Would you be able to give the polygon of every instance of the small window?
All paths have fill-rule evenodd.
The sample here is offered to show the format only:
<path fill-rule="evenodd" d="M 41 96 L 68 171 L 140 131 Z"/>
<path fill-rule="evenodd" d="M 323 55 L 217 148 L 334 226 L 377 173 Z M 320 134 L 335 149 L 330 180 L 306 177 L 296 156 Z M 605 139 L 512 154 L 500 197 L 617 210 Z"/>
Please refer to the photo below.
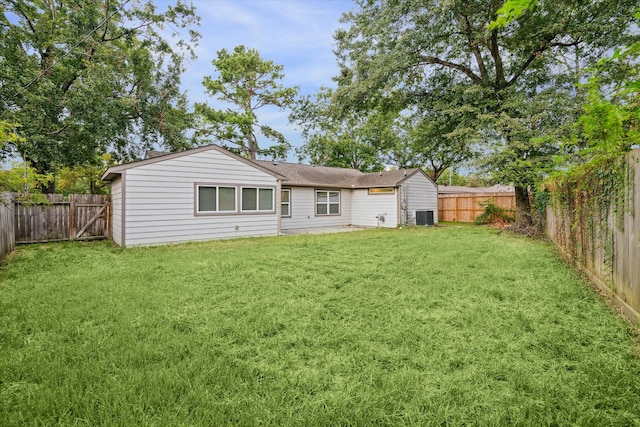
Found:
<path fill-rule="evenodd" d="M 369 188 L 368 190 L 368 194 L 389 194 L 394 193 L 395 188 L 391 187 L 384 187 L 380 188 Z"/>
<path fill-rule="evenodd" d="M 291 194 L 291 190 L 289 189 L 282 189 L 281 192 L 281 216 L 284 217 L 291 217 L 291 200 L 290 202 Z"/>
<path fill-rule="evenodd" d="M 322 216 L 323 215 L 340 215 L 340 191 L 329 191 L 317 190 L 316 193 L 316 215 Z"/>
<path fill-rule="evenodd" d="M 236 187 L 219 187 L 218 191 L 219 211 L 236 211 Z"/>
<path fill-rule="evenodd" d="M 236 187 L 208 186 L 201 185 L 197 187 L 197 212 L 200 213 L 225 212 L 232 212 L 236 211 Z"/>
<path fill-rule="evenodd" d="M 257 188 L 243 187 L 241 191 L 242 191 L 241 199 L 242 203 L 241 210 L 245 212 L 255 212 L 274 211 L 274 203 L 273 198 L 274 192 L 274 188 Z"/>
<path fill-rule="evenodd" d="M 198 212 L 213 212 L 217 211 L 217 205 L 216 201 L 217 197 L 216 198 L 217 187 L 209 187 L 200 186 L 198 189 Z"/>

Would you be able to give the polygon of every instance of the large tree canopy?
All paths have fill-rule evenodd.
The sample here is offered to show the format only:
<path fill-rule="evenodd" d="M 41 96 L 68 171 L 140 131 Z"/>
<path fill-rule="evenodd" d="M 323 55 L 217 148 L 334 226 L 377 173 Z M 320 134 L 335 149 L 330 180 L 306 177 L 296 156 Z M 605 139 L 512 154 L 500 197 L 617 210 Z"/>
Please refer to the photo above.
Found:
<path fill-rule="evenodd" d="M 302 128 L 302 135 L 307 141 L 296 150 L 300 161 L 307 160 L 312 164 L 356 169 L 366 172 L 384 170 L 383 159 L 401 144 L 402 140 L 395 129 L 398 129 L 396 121 L 397 111 L 389 106 L 372 111 L 360 112 L 356 111 L 344 112 L 332 102 L 334 94 L 331 88 L 322 88 L 317 94 L 299 99 L 289 119 Z"/>
<path fill-rule="evenodd" d="M 53 171 L 60 167 L 92 162 L 107 150 L 113 150 L 118 158 L 123 159 L 139 156 L 143 149 L 157 143 L 172 150 L 187 145 L 184 130 L 189 126 L 186 99 L 179 89 L 184 56 L 200 35 L 190 29 L 187 36 L 181 33 L 173 45 L 167 42 L 172 33 L 198 23 L 193 8 L 180 1 L 159 11 L 153 1 L 105 0 L 88 1 L 8 0 L 0 3 L 0 119 L 18 124 L 23 141 L 1 146 L 0 155 L 5 155 L 11 150 L 18 152 L 41 173 Z"/>
<path fill-rule="evenodd" d="M 516 184 L 519 204 L 523 211 L 529 210 L 527 187 L 533 184 L 539 165 L 550 162 L 550 156 L 558 145 L 551 139 L 534 139 L 577 118 L 582 97 L 575 84 L 584 78 L 585 67 L 594 63 L 611 47 L 627 45 L 630 39 L 631 13 L 637 5 L 637 0 L 551 0 L 523 3 L 525 7 L 513 13 L 513 21 L 489 28 L 503 4 L 503 0 L 457 0 L 445 1 L 429 0 L 418 2 L 410 0 L 360 0 L 356 10 L 345 15 L 342 20 L 351 26 L 336 33 L 338 59 L 342 69 L 336 98 L 345 108 L 374 109 L 382 97 L 402 92 L 406 111 L 419 116 L 440 115 L 444 107 L 437 102 L 443 96 L 449 96 L 447 112 L 454 120 L 441 129 L 458 144 L 470 128 L 475 129 L 476 137 L 490 144 L 483 149 L 497 156 L 489 163 L 498 176 Z"/>
<path fill-rule="evenodd" d="M 285 158 L 290 146 L 283 134 L 268 125 L 260 124 L 256 111 L 269 106 L 283 110 L 291 106 L 298 92 L 298 87 L 286 87 L 280 82 L 284 77 L 282 66 L 261 58 L 258 51 L 239 44 L 232 52 L 223 49 L 217 52 L 217 58 L 212 60 L 212 64 L 218 75 L 214 78 L 210 76 L 205 77 L 203 84 L 208 94 L 230 106 L 223 109 L 212 107 L 204 103 L 196 104 L 196 110 L 203 120 L 198 132 L 202 135 L 212 135 L 226 144 L 232 144 L 228 148 L 254 160 L 259 154 L 274 158 Z M 273 140 L 275 144 L 267 148 L 260 148 L 257 133 L 268 140 Z"/>

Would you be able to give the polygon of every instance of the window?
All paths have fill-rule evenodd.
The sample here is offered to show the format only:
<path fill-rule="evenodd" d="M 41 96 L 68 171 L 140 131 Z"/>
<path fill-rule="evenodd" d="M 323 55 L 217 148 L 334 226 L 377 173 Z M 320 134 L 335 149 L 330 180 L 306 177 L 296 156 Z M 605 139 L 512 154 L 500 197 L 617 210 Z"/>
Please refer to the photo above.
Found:
<path fill-rule="evenodd" d="M 316 215 L 340 215 L 340 191 L 330 191 L 316 190 Z"/>
<path fill-rule="evenodd" d="M 391 187 L 383 187 L 379 188 L 369 188 L 368 190 L 368 194 L 387 194 L 394 193 L 395 188 Z"/>
<path fill-rule="evenodd" d="M 241 198 L 241 210 L 244 212 L 251 212 L 274 211 L 274 203 L 273 198 L 274 192 L 274 188 L 259 188 L 243 187 L 241 190 L 242 193 Z"/>
<path fill-rule="evenodd" d="M 290 197 L 291 190 L 289 189 L 282 189 L 281 192 L 281 216 L 284 217 L 291 217 L 291 212 L 290 208 L 291 206 L 290 199 L 291 195 Z"/>
<path fill-rule="evenodd" d="M 236 187 L 211 186 L 199 185 L 197 188 L 197 213 L 224 212 L 232 212 L 236 211 Z"/>

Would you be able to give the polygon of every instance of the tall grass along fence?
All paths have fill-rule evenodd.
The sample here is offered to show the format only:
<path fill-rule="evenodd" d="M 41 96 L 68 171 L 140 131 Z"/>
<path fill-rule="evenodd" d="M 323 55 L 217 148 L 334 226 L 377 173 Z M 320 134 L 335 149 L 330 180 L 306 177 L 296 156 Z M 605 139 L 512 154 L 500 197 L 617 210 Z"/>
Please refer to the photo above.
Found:
<path fill-rule="evenodd" d="M 3 193 L 0 202 L 0 259 L 13 250 L 16 244 L 47 242 L 69 240 L 85 240 L 110 238 L 110 195 L 70 195 L 66 198 L 58 194 L 46 195 L 47 203 L 40 204 L 24 201 L 9 193 Z"/>
<path fill-rule="evenodd" d="M 9 193 L 0 193 L 0 260 L 1 260 L 14 249 L 15 245 L 14 214 L 13 207 L 13 195 Z"/>
<path fill-rule="evenodd" d="M 499 207 L 515 214 L 515 193 L 511 192 L 493 192 L 491 193 L 475 193 L 453 194 L 440 194 L 438 197 L 438 203 L 439 221 L 460 222 L 474 222 L 477 217 L 486 211 L 483 203 L 490 202 Z"/>
<path fill-rule="evenodd" d="M 624 314 L 635 322 L 640 324 L 640 169 L 637 165 L 640 161 L 640 148 L 627 154 L 626 161 L 629 167 L 630 187 L 624 206 L 611 206 L 604 220 L 586 208 L 587 203 L 575 201 L 566 208 L 548 206 L 547 211 L 546 233 L 559 247 L 565 255 L 621 308 Z"/>

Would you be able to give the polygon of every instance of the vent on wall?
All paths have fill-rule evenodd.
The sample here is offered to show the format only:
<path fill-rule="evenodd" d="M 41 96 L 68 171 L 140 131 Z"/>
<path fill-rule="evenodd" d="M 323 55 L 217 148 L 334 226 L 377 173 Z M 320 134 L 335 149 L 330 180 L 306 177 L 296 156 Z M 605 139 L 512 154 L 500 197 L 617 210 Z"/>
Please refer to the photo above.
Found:
<path fill-rule="evenodd" d="M 430 210 L 420 210 L 415 212 L 416 225 L 434 225 L 434 211 Z"/>

